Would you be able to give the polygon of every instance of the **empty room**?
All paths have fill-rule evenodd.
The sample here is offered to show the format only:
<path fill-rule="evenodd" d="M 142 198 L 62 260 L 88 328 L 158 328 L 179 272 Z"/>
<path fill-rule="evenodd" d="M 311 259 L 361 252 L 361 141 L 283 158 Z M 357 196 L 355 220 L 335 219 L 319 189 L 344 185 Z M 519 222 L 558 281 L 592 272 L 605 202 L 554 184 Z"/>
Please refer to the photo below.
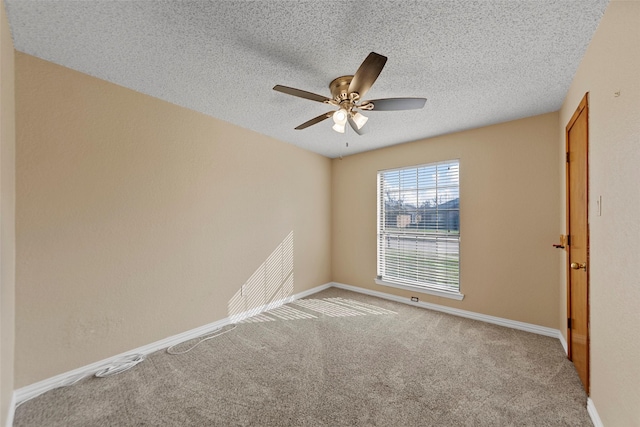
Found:
<path fill-rule="evenodd" d="M 631 267 L 640 255 L 640 0 L 396 1 L 220 1 L 0 0 L 0 426 L 551 426 L 640 427 L 640 276 Z"/>

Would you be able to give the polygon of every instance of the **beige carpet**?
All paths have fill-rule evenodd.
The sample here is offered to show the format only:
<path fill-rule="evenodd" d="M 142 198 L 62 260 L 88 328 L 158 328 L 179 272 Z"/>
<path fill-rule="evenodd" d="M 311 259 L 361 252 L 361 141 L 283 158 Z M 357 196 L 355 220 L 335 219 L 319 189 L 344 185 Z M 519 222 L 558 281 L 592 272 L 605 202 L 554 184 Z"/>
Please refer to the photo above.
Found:
<path fill-rule="evenodd" d="M 592 426 L 586 410 L 586 397 L 572 364 L 568 361 L 558 340 L 332 288 L 307 298 L 241 323 L 232 331 L 203 343 L 185 355 L 170 355 L 163 351 L 157 352 L 129 371 L 107 378 L 88 378 L 72 386 L 54 390 L 21 405 L 16 412 L 14 426 L 404 426 Z M 177 347 L 176 352 L 191 345 L 193 341 Z"/>

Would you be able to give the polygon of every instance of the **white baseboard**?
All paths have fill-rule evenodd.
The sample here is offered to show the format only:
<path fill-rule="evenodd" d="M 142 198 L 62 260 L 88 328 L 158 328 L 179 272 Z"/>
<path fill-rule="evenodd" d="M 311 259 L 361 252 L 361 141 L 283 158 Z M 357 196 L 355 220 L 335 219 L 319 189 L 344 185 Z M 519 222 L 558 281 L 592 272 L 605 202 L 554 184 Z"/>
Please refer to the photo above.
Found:
<path fill-rule="evenodd" d="M 22 403 L 52 389 L 71 383 L 79 378 L 92 375 L 119 360 L 135 354 L 149 354 L 212 332 L 229 324 L 235 323 L 260 313 L 308 296 L 329 288 L 334 287 L 433 310 L 467 318 L 556 338 L 559 338 L 566 352 L 566 343 L 559 330 L 521 322 L 425 302 L 413 302 L 409 299 L 381 292 L 335 282 L 331 282 L 262 306 L 158 341 L 55 376 L 21 388 L 14 391 L 6 426 L 12 426 L 15 408 Z M 590 399 L 592 409 L 597 419 L 597 413 Z M 595 418 L 590 409 L 590 415 Z M 603 424 L 596 424 L 597 427 Z"/>
<path fill-rule="evenodd" d="M 269 310 L 279 307 L 283 305 L 321 291 L 327 289 L 332 286 L 332 281 L 323 285 L 318 286 L 308 290 L 292 295 L 280 300 L 274 301 L 265 305 L 234 315 L 224 319 L 222 319 L 228 323 L 225 324 L 233 323 L 237 323 L 243 320 Z M 194 336 L 195 337 L 202 335 L 202 333 Z M 181 340 L 180 342 L 188 341 L 186 340 Z M 168 347 L 176 344 L 170 344 Z M 205 325 L 206 328 L 208 325 Z"/>
<path fill-rule="evenodd" d="M 591 398 L 587 398 L 587 410 L 591 419 L 591 420 L 594 425 L 594 427 L 604 427 L 604 425 L 601 420 L 593 402 Z"/>
<path fill-rule="evenodd" d="M 353 286 L 335 282 L 333 282 L 333 286 L 339 288 L 368 295 L 429 309 L 476 320 L 520 330 L 551 337 L 558 338 L 560 331 L 556 329 L 550 328 L 528 323 L 487 315 L 426 302 L 414 302 L 407 298 Z"/>
<path fill-rule="evenodd" d="M 16 406 L 16 394 L 17 393 L 13 392 L 11 398 L 10 404 L 9 404 L 7 417 L 6 422 L 6 427 L 12 427 L 13 425 L 14 418 Z"/>
<path fill-rule="evenodd" d="M 558 335 L 558 339 L 559 339 L 562 346 L 564 350 L 565 354 L 569 355 L 568 354 L 568 346 L 567 342 L 564 337 L 561 331 L 559 331 Z"/>
<path fill-rule="evenodd" d="M 328 283 L 287 297 L 248 311 L 222 319 L 217 321 L 146 345 L 102 360 L 55 376 L 21 388 L 14 391 L 12 406 L 14 408 L 24 402 L 48 391 L 72 383 L 80 378 L 89 376 L 122 359 L 137 354 L 146 355 L 210 333 L 229 324 L 235 323 L 258 314 L 264 311 L 270 310 L 293 301 L 321 291 L 331 287 L 333 283 Z M 7 426 L 11 426 L 13 421 L 13 413 L 11 413 L 11 424 L 7 423 Z"/>

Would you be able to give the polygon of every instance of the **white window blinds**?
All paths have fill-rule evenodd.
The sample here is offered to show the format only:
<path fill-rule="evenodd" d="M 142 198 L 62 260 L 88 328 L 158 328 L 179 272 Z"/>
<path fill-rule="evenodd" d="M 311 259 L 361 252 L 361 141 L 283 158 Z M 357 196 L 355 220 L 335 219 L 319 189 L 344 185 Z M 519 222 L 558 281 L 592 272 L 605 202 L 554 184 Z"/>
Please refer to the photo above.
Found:
<path fill-rule="evenodd" d="M 393 283 L 448 292 L 459 292 L 459 253 L 460 231 L 459 188 L 459 160 L 453 160 L 414 167 L 378 172 L 378 279 Z"/>

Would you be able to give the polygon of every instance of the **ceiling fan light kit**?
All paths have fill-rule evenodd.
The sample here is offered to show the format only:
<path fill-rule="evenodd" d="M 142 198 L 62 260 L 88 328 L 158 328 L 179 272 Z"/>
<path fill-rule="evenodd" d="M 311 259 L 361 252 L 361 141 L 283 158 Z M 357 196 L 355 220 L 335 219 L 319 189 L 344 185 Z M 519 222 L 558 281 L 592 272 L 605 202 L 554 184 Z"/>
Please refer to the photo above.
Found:
<path fill-rule="evenodd" d="M 336 111 L 333 115 L 333 119 L 336 124 L 342 124 L 346 123 L 347 117 L 347 111 L 343 109 L 341 109 Z"/>
<path fill-rule="evenodd" d="M 348 115 L 347 111 L 341 108 L 334 113 L 333 114 L 333 118 L 334 124 L 332 128 L 337 132 L 341 133 L 345 133 L 345 127 L 347 120 Z"/>
<path fill-rule="evenodd" d="M 356 125 L 358 129 L 361 129 L 368 120 L 368 118 L 358 112 L 354 112 L 356 113 L 352 113 L 352 118 Z"/>
<path fill-rule="evenodd" d="M 287 94 L 339 107 L 337 111 L 330 111 L 312 119 L 296 127 L 295 130 L 301 130 L 318 123 L 332 116 L 334 123 L 333 130 L 344 134 L 347 122 L 358 135 L 362 135 L 362 129 L 368 119 L 357 110 L 399 111 L 403 110 L 420 109 L 425 105 L 426 98 L 390 98 L 364 101 L 360 100 L 377 79 L 386 62 L 387 58 L 372 51 L 360 66 L 354 75 L 341 76 L 333 80 L 329 85 L 331 98 L 294 88 L 278 85 L 274 86 L 274 90 Z"/>

